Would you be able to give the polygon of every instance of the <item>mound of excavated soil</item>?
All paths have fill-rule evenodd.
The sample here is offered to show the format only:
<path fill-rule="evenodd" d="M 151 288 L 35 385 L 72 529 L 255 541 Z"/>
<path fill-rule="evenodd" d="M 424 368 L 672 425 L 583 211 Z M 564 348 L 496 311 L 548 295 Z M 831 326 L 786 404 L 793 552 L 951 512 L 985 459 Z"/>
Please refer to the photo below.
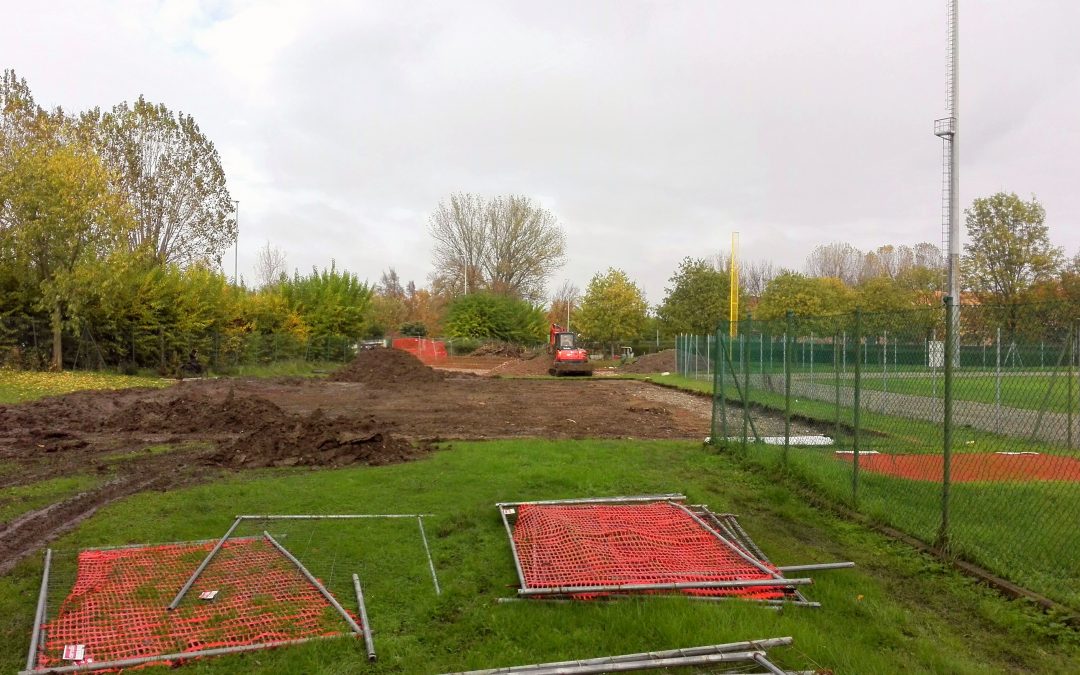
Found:
<path fill-rule="evenodd" d="M 397 384 L 418 384 L 439 382 L 445 378 L 444 374 L 429 367 L 411 354 L 401 349 L 383 349 L 361 350 L 353 361 L 331 374 L 328 379 L 337 382 L 357 382 L 377 386 L 383 386 Z"/>
<path fill-rule="evenodd" d="M 161 401 L 138 401 L 110 415 L 102 424 L 102 428 L 114 431 L 125 431 L 181 434 L 216 433 L 237 433 L 259 427 L 271 421 L 285 419 L 288 415 L 275 404 L 264 398 L 246 395 L 237 396 L 231 388 L 224 400 L 216 399 L 202 393 L 185 392 L 169 400 Z"/>
<path fill-rule="evenodd" d="M 544 351 L 528 355 L 519 359 L 511 360 L 492 369 L 488 374 L 494 376 L 536 376 L 547 375 L 552 363 L 552 357 Z"/>
<path fill-rule="evenodd" d="M 418 457 L 430 450 L 429 446 L 416 447 L 404 440 L 391 435 L 373 419 L 328 418 L 319 408 L 306 417 L 293 416 L 271 421 L 251 431 L 205 458 L 207 462 L 214 465 L 239 468 L 306 466 L 341 466 L 360 463 L 371 465 L 380 465 L 407 461 Z"/>
<path fill-rule="evenodd" d="M 642 356 L 632 363 L 620 367 L 617 371 L 627 373 L 648 373 L 671 372 L 676 371 L 676 352 L 672 348 L 655 353 Z"/>

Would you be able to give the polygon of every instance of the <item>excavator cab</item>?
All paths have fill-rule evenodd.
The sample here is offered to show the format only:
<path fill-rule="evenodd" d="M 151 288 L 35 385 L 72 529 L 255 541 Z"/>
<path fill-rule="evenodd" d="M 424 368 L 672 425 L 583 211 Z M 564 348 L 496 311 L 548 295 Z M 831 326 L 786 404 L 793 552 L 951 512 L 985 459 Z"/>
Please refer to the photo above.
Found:
<path fill-rule="evenodd" d="M 555 350 L 572 349 L 576 348 L 576 336 L 572 333 L 566 332 L 555 333 Z"/>

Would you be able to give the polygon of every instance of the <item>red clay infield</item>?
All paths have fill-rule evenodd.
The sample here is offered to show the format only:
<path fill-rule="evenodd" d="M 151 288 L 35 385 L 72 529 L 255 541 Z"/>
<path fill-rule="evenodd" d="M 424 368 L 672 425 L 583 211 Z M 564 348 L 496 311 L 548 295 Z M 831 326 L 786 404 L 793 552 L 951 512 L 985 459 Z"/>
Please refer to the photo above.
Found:
<path fill-rule="evenodd" d="M 1080 460 L 1069 457 L 1041 454 L 992 454 L 965 453 L 952 455 L 950 481 L 959 483 L 974 482 L 1035 481 L 1080 481 Z M 872 454 L 860 456 L 859 464 L 861 469 L 886 475 L 915 480 L 941 482 L 943 473 L 943 458 L 939 455 L 927 455 L 911 454 L 905 455 Z M 838 458 L 851 462 L 852 454 L 837 454 Z"/>

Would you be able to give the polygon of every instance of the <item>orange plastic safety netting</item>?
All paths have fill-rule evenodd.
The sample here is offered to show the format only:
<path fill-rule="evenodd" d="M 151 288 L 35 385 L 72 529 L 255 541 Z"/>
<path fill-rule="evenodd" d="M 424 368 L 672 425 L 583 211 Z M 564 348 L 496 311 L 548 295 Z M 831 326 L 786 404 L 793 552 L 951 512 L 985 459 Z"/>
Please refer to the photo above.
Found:
<path fill-rule="evenodd" d="M 73 664 L 62 656 L 66 646 L 83 645 L 85 662 L 102 662 L 234 646 L 271 643 L 346 633 L 350 630 L 339 614 L 293 564 L 263 538 L 229 539 L 193 586 L 180 607 L 170 613 L 165 608 L 215 542 L 85 551 L 79 553 L 75 583 L 53 618 L 43 626 L 45 640 L 38 654 L 37 668 Z M 200 593 L 218 591 L 212 599 L 200 599 Z"/>
<path fill-rule="evenodd" d="M 660 502 L 642 504 L 518 505 L 513 537 L 526 586 L 531 589 L 621 585 L 713 582 L 737 580 L 767 580 L 774 577 L 748 561 L 673 503 Z M 777 585 L 735 589 L 681 589 L 683 593 L 714 596 L 736 596 L 751 599 L 782 599 L 785 590 Z M 767 570 L 776 571 L 772 565 L 761 563 Z"/>

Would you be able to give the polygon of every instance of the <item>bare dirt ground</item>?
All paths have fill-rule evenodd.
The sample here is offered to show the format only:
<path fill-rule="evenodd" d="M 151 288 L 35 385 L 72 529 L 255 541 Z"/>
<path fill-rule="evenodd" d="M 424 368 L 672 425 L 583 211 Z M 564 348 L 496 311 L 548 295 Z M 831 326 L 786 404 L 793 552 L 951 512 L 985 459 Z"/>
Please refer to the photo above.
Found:
<path fill-rule="evenodd" d="M 711 407 L 707 399 L 637 381 L 584 379 L 517 380 L 432 370 L 410 356 L 390 349 L 361 353 L 357 360 L 325 379 L 288 378 L 187 380 L 167 389 L 82 392 L 19 405 L 0 406 L 0 488 L 30 484 L 58 476 L 100 473 L 105 479 L 99 487 L 0 524 L 0 575 L 20 558 L 114 500 L 150 489 L 163 490 L 212 478 L 224 471 L 263 467 L 373 465 L 407 461 L 424 455 L 440 440 L 540 437 L 548 438 L 703 439 L 708 433 Z"/>

